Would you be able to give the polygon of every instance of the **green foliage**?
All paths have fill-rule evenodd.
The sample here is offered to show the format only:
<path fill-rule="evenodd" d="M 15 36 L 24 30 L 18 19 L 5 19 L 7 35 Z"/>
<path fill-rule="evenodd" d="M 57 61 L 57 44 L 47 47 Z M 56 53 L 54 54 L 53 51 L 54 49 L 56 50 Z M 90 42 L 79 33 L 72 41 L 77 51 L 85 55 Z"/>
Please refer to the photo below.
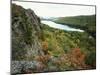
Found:
<path fill-rule="evenodd" d="M 22 6 L 18 6 L 14 4 L 12 6 L 12 25 L 14 25 L 14 23 L 19 23 L 17 24 L 18 26 L 19 31 L 22 31 L 24 33 L 22 34 L 24 39 L 26 43 L 26 44 L 30 44 L 31 45 L 34 38 L 34 36 L 32 36 L 32 30 L 33 32 L 32 28 L 33 30 L 32 25 L 34 25 L 30 22 L 32 21 L 29 21 L 27 16 L 26 15 L 26 10 L 21 7 Z M 15 27 L 13 26 L 12 26 L 13 28 Z M 15 30 L 18 28 L 14 29 Z M 18 34 L 20 35 L 19 32 Z"/>
<path fill-rule="evenodd" d="M 54 21 L 54 22 L 63 24 L 68 25 L 73 27 L 82 29 L 86 31 L 91 35 L 94 37 L 96 37 L 96 15 L 91 15 L 89 16 L 82 16 L 68 17 L 61 17 Z"/>
<path fill-rule="evenodd" d="M 54 29 L 46 25 L 43 25 L 44 40 L 45 39 L 47 41 L 48 45 L 48 49 L 47 49 L 50 54 L 51 55 L 55 57 L 60 58 L 58 57 L 66 53 L 68 54 L 70 53 L 70 51 L 74 48 L 80 48 L 81 52 L 85 54 L 86 58 L 86 59 L 84 58 L 83 60 L 84 55 L 80 54 L 81 56 L 82 57 L 78 60 L 80 60 L 84 61 L 83 67 L 87 67 L 85 66 L 88 65 L 88 64 L 92 66 L 93 62 L 92 64 L 93 59 L 95 62 L 95 53 L 96 55 L 95 51 L 96 47 L 95 49 L 96 45 L 95 47 L 96 41 L 95 43 L 95 38 L 94 38 L 86 32 L 73 32 L 65 31 L 57 29 Z M 74 60 L 72 62 L 72 63 L 74 66 L 70 65 L 70 67 L 66 66 L 66 69 L 70 68 L 71 69 L 75 68 L 74 67 L 76 68 L 80 67 L 78 66 L 75 67 Z M 60 66 L 60 68 L 62 68 L 64 70 L 65 63 L 63 62 Z M 71 55 L 73 55 L 73 58 L 74 58 L 77 63 L 78 61 L 75 56 L 74 54 L 70 54 Z M 94 51 L 94 54 L 91 52 Z M 84 65 L 85 63 L 86 61 L 86 65 Z M 92 57 L 91 58 L 91 59 L 88 58 Z M 79 63 L 82 64 L 82 63 L 83 62 Z M 78 65 L 78 63 L 76 64 Z"/>
<path fill-rule="evenodd" d="M 42 49 L 41 50 L 43 51 L 44 55 L 37 56 L 35 57 L 34 55 L 28 59 L 31 60 L 35 60 L 39 62 L 41 62 L 41 63 L 37 68 L 37 72 L 38 70 L 42 71 L 45 68 L 49 67 L 53 65 L 57 67 L 60 71 L 70 70 L 77 69 L 83 69 L 87 67 L 88 64 L 91 68 L 95 68 L 96 58 L 96 48 L 95 31 L 96 26 L 95 25 L 95 15 L 89 16 L 84 16 L 68 17 L 64 17 L 60 18 L 54 22 L 65 24 L 71 25 L 70 26 L 78 28 L 83 29 L 86 31 L 84 32 L 73 32 L 56 29 L 52 28 L 47 25 L 41 24 L 42 28 L 40 29 L 42 29 L 41 33 L 37 34 L 39 33 L 32 32 L 34 31 L 32 27 L 33 25 L 28 18 L 25 13 L 26 10 L 22 9 L 22 7 L 18 6 L 17 8 L 16 5 L 13 5 L 12 8 L 12 29 L 13 33 L 12 37 L 13 51 L 12 51 L 13 53 L 12 58 L 18 60 L 20 60 L 27 59 L 23 57 L 26 53 L 25 45 L 29 45 L 31 48 L 31 46 L 35 39 L 33 38 L 37 35 L 39 36 L 39 40 L 41 40 L 40 44 L 41 44 Z M 16 23 L 18 23 L 18 26 L 16 26 Z M 55 60 L 56 61 L 51 61 L 51 60 Z"/>
<path fill-rule="evenodd" d="M 86 64 L 92 66 L 92 68 L 95 68 L 96 64 L 96 52 L 95 51 L 91 51 L 87 56 L 86 60 Z"/>
<path fill-rule="evenodd" d="M 24 49 L 27 47 L 25 46 L 30 46 L 31 47 L 34 42 L 34 37 L 36 37 L 40 36 L 35 34 L 39 32 L 38 31 L 37 32 L 33 26 L 35 26 L 31 20 L 31 18 L 29 21 L 29 16 L 27 16 L 27 10 L 20 6 L 18 6 L 14 4 L 12 4 L 12 44 L 13 54 L 12 52 L 13 55 L 12 56 L 13 60 L 22 60 L 27 58 L 24 57 L 27 51 L 26 50 L 28 49 Z"/>

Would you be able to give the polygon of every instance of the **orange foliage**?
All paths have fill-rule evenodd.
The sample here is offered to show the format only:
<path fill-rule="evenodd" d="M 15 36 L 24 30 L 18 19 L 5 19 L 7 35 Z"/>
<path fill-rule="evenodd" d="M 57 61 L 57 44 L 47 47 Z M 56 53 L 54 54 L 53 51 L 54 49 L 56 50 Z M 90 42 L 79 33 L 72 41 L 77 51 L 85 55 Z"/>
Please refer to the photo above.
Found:
<path fill-rule="evenodd" d="M 71 61 L 73 65 L 73 66 L 78 67 L 86 67 L 85 62 L 85 54 L 81 52 L 80 48 L 75 48 L 71 51 L 70 56 L 71 54 Z"/>
<path fill-rule="evenodd" d="M 72 50 L 71 55 L 73 55 L 74 58 L 77 58 L 78 61 L 83 62 L 85 59 L 85 54 L 81 52 L 82 51 L 78 48 L 76 48 Z"/>
<path fill-rule="evenodd" d="M 47 50 L 48 48 L 48 43 L 49 42 L 46 41 L 42 42 L 42 46 L 43 50 Z"/>
<path fill-rule="evenodd" d="M 36 60 L 45 64 L 49 61 L 50 57 L 50 55 L 44 55 L 40 56 L 36 56 L 35 59 Z"/>
<path fill-rule="evenodd" d="M 39 55 L 41 56 L 37 56 L 36 55 L 35 60 L 38 61 L 38 65 L 36 67 L 36 72 L 43 72 L 44 69 L 47 68 L 47 65 L 50 59 L 50 55 Z"/>
<path fill-rule="evenodd" d="M 44 52 L 44 54 L 48 54 L 48 42 L 47 41 L 43 41 L 42 44 L 42 48 Z"/>
<path fill-rule="evenodd" d="M 71 67 L 69 66 L 71 66 L 76 69 L 86 69 L 88 67 L 85 63 L 85 54 L 81 52 L 82 51 L 78 48 L 75 48 L 71 50 L 72 51 L 66 54 L 64 54 L 60 56 L 52 62 L 54 63 L 54 64 L 60 68 L 67 66 Z M 51 58 L 50 55 L 44 55 L 40 56 L 36 56 L 35 59 L 45 65 L 47 65 L 47 64 Z M 43 65 L 42 66 L 43 68 Z M 41 67 L 41 66 L 40 65 L 40 67 Z"/>
<path fill-rule="evenodd" d="M 68 63 L 69 66 L 72 66 L 76 69 L 84 69 L 88 66 L 86 65 L 85 64 L 85 54 L 81 52 L 82 51 L 78 48 L 74 48 L 70 53 L 64 54 L 60 56 L 59 60 L 55 61 L 55 64 L 62 67 L 62 65 Z"/>

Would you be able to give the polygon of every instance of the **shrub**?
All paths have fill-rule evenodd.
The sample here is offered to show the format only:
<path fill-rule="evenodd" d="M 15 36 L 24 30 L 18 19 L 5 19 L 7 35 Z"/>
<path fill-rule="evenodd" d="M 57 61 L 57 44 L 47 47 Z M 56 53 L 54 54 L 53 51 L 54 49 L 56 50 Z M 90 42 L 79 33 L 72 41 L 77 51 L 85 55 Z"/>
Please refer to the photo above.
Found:
<path fill-rule="evenodd" d="M 91 52 L 87 55 L 85 63 L 90 66 L 92 67 L 90 68 L 95 68 L 96 66 L 96 55 L 95 51 L 93 51 Z"/>
<path fill-rule="evenodd" d="M 48 54 L 48 42 L 47 41 L 43 41 L 42 44 L 42 49 L 44 52 L 44 54 Z"/>
<path fill-rule="evenodd" d="M 81 52 L 80 48 L 74 48 L 70 53 L 70 60 L 72 64 L 72 66 L 76 68 L 76 69 L 79 68 L 79 69 L 82 68 L 82 69 L 86 68 L 85 61 L 85 54 Z"/>
<path fill-rule="evenodd" d="M 43 55 L 39 56 L 36 56 L 35 59 L 36 60 L 45 64 L 47 64 L 50 59 L 50 55 Z"/>

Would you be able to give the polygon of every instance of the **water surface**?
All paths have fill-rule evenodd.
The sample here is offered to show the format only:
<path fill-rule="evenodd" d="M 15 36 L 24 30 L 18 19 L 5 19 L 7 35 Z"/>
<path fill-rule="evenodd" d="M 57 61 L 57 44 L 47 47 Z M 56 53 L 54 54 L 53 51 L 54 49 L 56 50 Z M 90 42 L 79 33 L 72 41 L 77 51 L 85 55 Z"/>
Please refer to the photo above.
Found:
<path fill-rule="evenodd" d="M 59 24 L 52 21 L 43 20 L 41 21 L 44 25 L 45 24 L 53 28 L 64 30 L 69 31 L 73 31 L 84 32 L 84 30 L 74 28 L 67 25 Z"/>

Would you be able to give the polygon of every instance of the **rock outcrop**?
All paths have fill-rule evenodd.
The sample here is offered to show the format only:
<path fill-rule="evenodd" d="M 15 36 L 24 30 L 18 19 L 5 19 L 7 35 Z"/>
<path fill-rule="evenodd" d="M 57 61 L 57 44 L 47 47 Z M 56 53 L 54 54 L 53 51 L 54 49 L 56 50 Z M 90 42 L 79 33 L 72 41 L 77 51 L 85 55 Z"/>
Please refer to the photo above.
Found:
<path fill-rule="evenodd" d="M 81 52 L 80 48 L 76 48 L 79 43 L 81 38 L 79 39 L 78 37 L 82 36 L 79 34 L 70 33 L 72 32 L 66 33 L 66 32 L 54 29 L 51 28 L 41 23 L 39 17 L 35 14 L 33 10 L 29 9 L 25 9 L 22 7 L 18 5 L 14 4 L 12 4 L 12 23 L 11 28 L 12 36 L 11 34 L 12 40 L 12 55 L 11 70 L 11 74 L 23 74 L 32 73 L 49 72 L 63 71 L 70 70 L 87 69 L 87 65 L 85 65 L 85 54 Z M 72 47 L 74 49 L 70 51 L 69 51 Z M 76 42 L 76 40 L 78 40 L 78 44 Z M 88 36 L 84 34 L 86 37 Z M 75 38 L 71 38 L 72 36 Z M 86 47 L 82 47 L 83 49 Z M 74 35 L 77 36 L 75 37 L 74 37 Z M 75 40 L 75 44 L 74 42 Z M 83 43 L 81 44 L 83 45 Z"/>
<path fill-rule="evenodd" d="M 11 72 L 14 73 L 22 73 L 23 68 L 24 69 L 28 70 L 30 67 L 31 69 L 35 67 L 33 66 L 36 66 L 36 61 L 33 61 L 34 57 L 38 55 L 44 55 L 44 51 L 43 53 L 41 45 L 41 41 L 40 37 L 42 36 L 42 33 L 40 21 L 39 17 L 30 9 L 25 9 L 22 7 L 15 4 L 12 4 L 12 24 L 11 28 L 12 32 L 11 38 L 12 36 L 12 59 L 11 70 L 12 68 Z"/>

